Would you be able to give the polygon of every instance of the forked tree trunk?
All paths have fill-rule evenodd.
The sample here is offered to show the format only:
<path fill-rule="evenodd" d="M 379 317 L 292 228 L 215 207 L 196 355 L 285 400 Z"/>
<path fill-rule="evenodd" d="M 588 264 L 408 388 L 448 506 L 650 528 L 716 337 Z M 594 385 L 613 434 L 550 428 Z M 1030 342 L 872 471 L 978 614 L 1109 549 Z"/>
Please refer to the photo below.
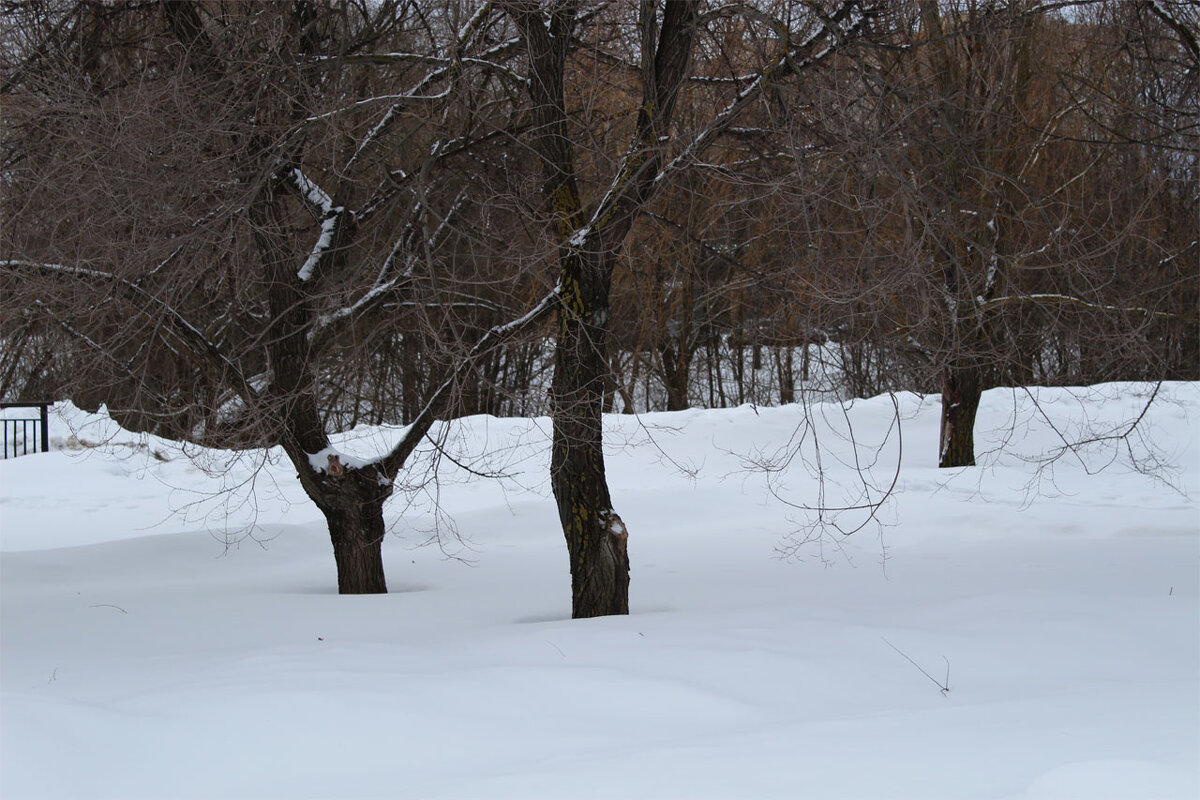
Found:
<path fill-rule="evenodd" d="M 982 392 L 982 378 L 978 368 L 955 366 L 946 368 L 943 374 L 940 452 L 939 468 L 975 466 L 973 430 Z"/>
<path fill-rule="evenodd" d="M 314 470 L 303 453 L 292 456 L 305 491 L 321 510 L 326 519 L 336 563 L 339 594 L 374 594 L 387 592 L 382 555 L 382 544 L 386 534 L 382 507 L 392 491 L 392 483 L 383 478 L 378 465 L 370 465 L 357 469 L 342 465 L 336 457 L 329 457 L 327 465 L 321 470 Z"/>
<path fill-rule="evenodd" d="M 556 367 L 552 387 L 554 431 L 551 464 L 551 482 L 571 557 L 573 618 L 628 613 L 628 562 L 626 529 L 612 508 L 604 470 L 601 423 L 608 363 L 607 334 L 611 277 L 619 253 L 634 219 L 656 190 L 659 171 L 679 90 L 688 74 L 697 24 L 697 4 L 676 0 L 665 3 L 658 23 L 654 3 L 639 4 L 639 22 L 643 53 L 643 99 L 632 138 L 618 174 L 589 222 L 585 222 L 577 182 L 573 143 L 568 129 L 564 87 L 566 58 L 578 35 L 574 31 L 577 6 L 572 3 L 539 4 L 513 1 L 502 4 L 521 32 L 529 53 L 534 146 L 545 171 L 544 191 L 561 243 Z"/>

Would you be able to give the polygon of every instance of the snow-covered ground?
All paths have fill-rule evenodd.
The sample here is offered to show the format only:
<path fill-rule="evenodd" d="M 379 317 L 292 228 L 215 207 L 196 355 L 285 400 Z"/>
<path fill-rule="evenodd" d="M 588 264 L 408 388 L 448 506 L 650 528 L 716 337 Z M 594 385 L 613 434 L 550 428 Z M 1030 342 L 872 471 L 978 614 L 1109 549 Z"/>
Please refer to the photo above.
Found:
<path fill-rule="evenodd" d="M 504 478 L 475 477 L 447 460 L 417 464 L 419 475 L 436 466 L 440 485 L 419 488 L 416 475 L 389 507 L 393 531 L 385 546 L 391 595 L 339 598 L 324 526 L 286 465 L 261 454 L 181 453 L 177 445 L 123 432 L 104 419 L 59 407 L 52 423 L 56 452 L 0 462 L 0 544 L 3 550 L 0 798 L 205 798 L 860 798 L 1193 799 L 1200 795 L 1200 384 L 1167 385 L 1135 437 L 1099 443 L 1047 466 L 1036 461 L 1061 443 L 1048 421 L 1069 438 L 1112 432 L 1137 415 L 1148 386 L 1038 391 L 1040 413 L 1026 392 L 989 391 L 978 424 L 980 468 L 936 470 L 938 398 L 882 397 L 851 406 L 797 407 L 696 411 L 609 419 L 609 474 L 617 509 L 630 529 L 632 615 L 571 622 L 566 556 L 546 482 L 547 422 L 476 417 L 447 426 L 444 447 L 458 462 Z M 850 427 L 879 489 L 887 488 L 902 453 L 895 494 L 879 519 L 848 538 L 805 529 L 816 498 L 814 440 L 820 447 L 827 504 L 856 500 Z M 396 432 L 360 429 L 338 443 L 346 451 L 367 456 Z M 836 521 L 855 528 L 862 512 L 848 512 Z"/>

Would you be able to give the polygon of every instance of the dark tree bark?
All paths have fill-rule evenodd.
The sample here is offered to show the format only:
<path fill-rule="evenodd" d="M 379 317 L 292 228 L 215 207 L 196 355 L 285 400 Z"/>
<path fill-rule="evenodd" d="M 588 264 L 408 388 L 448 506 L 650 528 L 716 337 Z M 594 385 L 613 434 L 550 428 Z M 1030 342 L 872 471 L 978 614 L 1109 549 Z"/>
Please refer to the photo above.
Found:
<path fill-rule="evenodd" d="M 357 470 L 342 464 L 337 456 L 328 456 L 326 464 L 313 464 L 309 456 L 327 449 L 330 443 L 317 405 L 315 377 L 312 372 L 313 353 L 306 333 L 312 323 L 312 293 L 297 276 L 293 265 L 277 236 L 283 227 L 273 186 L 268 186 L 250 211 L 255 227 L 255 243 L 268 283 L 268 301 L 273 322 L 266 349 L 272 377 L 266 402 L 276 405 L 277 437 L 298 472 L 303 488 L 325 516 L 335 558 L 339 594 L 387 593 L 381 547 L 385 532 L 383 505 L 391 493 L 391 481 L 372 467 Z"/>
<path fill-rule="evenodd" d="M 678 411 L 690 408 L 689 392 L 691 359 L 692 353 L 686 345 L 680 345 L 678 351 L 674 343 L 668 342 L 660 345 L 660 355 L 663 371 L 663 380 L 667 396 L 667 411 Z"/>
<path fill-rule="evenodd" d="M 572 610 L 575 618 L 628 613 L 629 566 L 626 531 L 613 509 L 606 478 L 602 442 L 602 417 L 607 359 L 607 322 L 611 268 L 596 260 L 568 256 L 562 260 L 563 294 L 558 321 L 558 335 L 552 391 L 554 426 L 550 477 L 570 557 L 572 577 Z"/>
<path fill-rule="evenodd" d="M 794 361 L 793 348 L 788 345 L 783 348 L 774 348 L 774 358 L 776 365 L 779 383 L 780 405 L 787 405 L 795 402 L 795 387 L 793 373 Z"/>
<path fill-rule="evenodd" d="M 943 387 L 941 405 L 941 433 L 939 467 L 944 468 L 975 466 L 973 430 L 983 388 L 981 372 L 978 368 L 967 366 L 950 366 L 943 371 Z"/>
<path fill-rule="evenodd" d="M 387 591 L 382 555 L 382 543 L 386 533 L 382 506 L 391 493 L 391 483 L 384 485 L 376 478 L 359 470 L 348 470 L 337 475 L 330 474 L 325 482 L 327 501 L 321 505 L 327 521 L 333 547 L 338 577 L 339 594 L 360 594 L 383 593 Z"/>
<path fill-rule="evenodd" d="M 568 133 L 564 89 L 564 67 L 575 24 L 576 3 L 555 4 L 546 15 L 539 3 L 514 1 L 504 5 L 521 32 L 529 54 L 536 151 L 544 169 L 543 192 L 552 212 L 559 239 L 559 299 L 555 372 L 551 389 L 553 425 L 551 482 L 569 552 L 572 575 L 572 616 L 578 618 L 628 613 L 629 565 L 626 528 L 613 509 L 605 474 L 602 441 L 602 419 L 608 363 L 607 341 L 611 279 L 616 260 L 635 218 L 652 195 L 679 90 L 690 69 L 692 44 L 696 34 L 697 3 L 667 0 L 660 23 L 654 2 L 643 3 L 640 10 L 643 98 L 632 139 L 607 195 L 586 221 L 582 209 L 573 144 Z"/>

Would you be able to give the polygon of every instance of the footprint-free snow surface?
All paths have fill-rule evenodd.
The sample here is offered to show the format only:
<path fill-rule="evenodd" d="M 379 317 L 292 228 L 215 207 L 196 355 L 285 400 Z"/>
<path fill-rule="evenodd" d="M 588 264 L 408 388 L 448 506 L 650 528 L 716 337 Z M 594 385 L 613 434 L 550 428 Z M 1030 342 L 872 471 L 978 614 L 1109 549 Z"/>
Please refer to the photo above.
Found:
<path fill-rule="evenodd" d="M 324 522 L 278 454 L 203 451 L 123 431 L 106 418 L 61 405 L 52 412 L 53 452 L 0 462 L 0 542 L 3 550 L 0 798 L 121 799 L 644 798 L 1181 799 L 1199 797 L 1200 384 L 1165 384 L 1134 432 L 1124 436 L 1155 387 L 1115 383 L 1090 389 L 987 392 L 977 428 L 978 468 L 937 470 L 938 398 L 900 395 L 852 403 L 612 417 L 605 420 L 609 478 L 616 507 L 630 531 L 631 615 L 572 622 L 566 554 L 547 480 L 549 422 L 474 417 L 445 425 L 397 484 L 384 546 L 390 594 L 340 597 Z M 361 428 L 337 439 L 340 451 L 361 458 L 383 451 L 397 431 Z M 862 509 L 836 513 L 823 529 L 809 506 L 862 505 L 892 492 L 873 520 Z"/>

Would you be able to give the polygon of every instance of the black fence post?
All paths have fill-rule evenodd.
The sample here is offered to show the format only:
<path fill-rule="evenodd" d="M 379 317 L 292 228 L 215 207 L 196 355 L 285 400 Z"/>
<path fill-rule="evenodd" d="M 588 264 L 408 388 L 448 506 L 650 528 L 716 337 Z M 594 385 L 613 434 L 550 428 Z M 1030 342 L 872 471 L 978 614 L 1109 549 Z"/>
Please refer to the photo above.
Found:
<path fill-rule="evenodd" d="M 35 418 L 25 417 L 16 419 L 0 418 L 0 431 L 3 435 L 3 459 L 10 458 L 9 435 L 10 429 L 13 435 L 11 450 L 11 457 L 30 454 L 29 424 L 34 425 L 35 434 L 40 423 L 40 435 L 33 442 L 33 452 L 49 452 L 49 419 L 48 410 L 52 403 L 0 403 L 0 409 L 15 408 L 38 408 L 39 416 Z M 17 439 L 18 423 L 20 427 L 20 445 L 19 450 Z"/>

